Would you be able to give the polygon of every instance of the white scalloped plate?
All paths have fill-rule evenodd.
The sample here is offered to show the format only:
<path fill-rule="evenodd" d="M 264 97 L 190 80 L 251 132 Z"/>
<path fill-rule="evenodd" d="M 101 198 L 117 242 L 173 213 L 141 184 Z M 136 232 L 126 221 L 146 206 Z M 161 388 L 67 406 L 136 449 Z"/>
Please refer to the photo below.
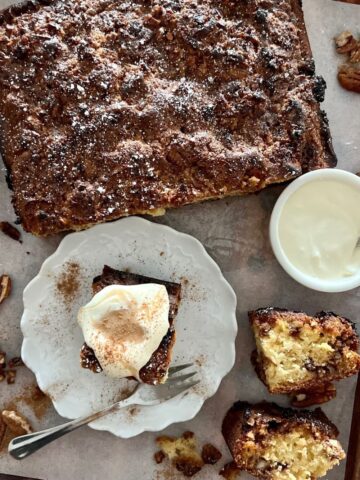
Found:
<path fill-rule="evenodd" d="M 91 423 L 93 429 L 106 430 L 120 437 L 128 438 L 146 431 L 159 431 L 173 423 L 189 420 L 198 413 L 205 400 L 215 394 L 223 377 L 229 372 L 235 362 L 235 340 L 237 332 L 236 311 L 236 296 L 217 265 L 209 256 L 199 241 L 192 237 L 169 228 L 137 217 L 130 217 L 116 222 L 96 226 L 88 230 L 67 235 L 63 240 L 54 254 L 45 261 L 38 275 L 29 283 L 24 292 L 24 312 L 21 323 L 24 339 L 22 347 L 22 357 L 25 363 L 35 374 L 40 388 L 50 396 L 58 413 L 66 418 L 76 418 L 109 405 L 129 388 L 129 381 L 111 379 L 102 374 L 95 374 L 79 367 L 79 351 L 83 341 L 82 334 L 76 320 L 78 308 L 91 299 L 91 285 L 93 277 L 100 274 L 104 264 L 120 270 L 128 269 L 133 272 L 171 281 L 181 282 L 183 286 L 183 296 L 176 320 L 177 339 L 173 357 L 173 364 L 195 362 L 201 382 L 186 395 L 172 399 L 158 406 L 129 408 Z M 70 303 L 59 291 L 58 284 L 67 275 L 69 262 L 79 266 L 78 285 L 73 299 Z"/>

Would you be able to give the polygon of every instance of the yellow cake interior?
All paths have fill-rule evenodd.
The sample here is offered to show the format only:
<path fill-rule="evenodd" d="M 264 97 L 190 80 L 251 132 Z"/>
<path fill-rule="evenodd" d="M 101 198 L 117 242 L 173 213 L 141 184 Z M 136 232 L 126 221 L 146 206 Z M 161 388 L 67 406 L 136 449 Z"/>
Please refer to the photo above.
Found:
<path fill-rule="evenodd" d="M 280 317 L 266 335 L 260 336 L 255 327 L 255 335 L 258 353 L 261 353 L 266 381 L 271 391 L 281 390 L 281 387 L 295 385 L 312 379 L 317 372 L 307 370 L 305 366 L 310 360 L 314 366 L 326 366 L 334 357 L 337 353 L 336 364 L 337 370 L 346 373 L 357 360 L 357 354 L 345 346 L 341 353 L 336 351 L 332 345 L 335 339 L 333 335 L 328 334 L 315 322 L 302 325 L 295 337 L 291 332 L 290 324 Z"/>
<path fill-rule="evenodd" d="M 271 435 L 260 447 L 251 441 L 246 442 L 242 451 L 242 456 L 245 464 L 250 465 L 254 468 L 261 471 L 271 472 L 271 478 L 275 480 L 311 480 L 322 477 L 332 468 L 339 463 L 341 459 L 345 458 L 345 454 L 337 440 L 331 439 L 322 439 L 316 440 L 308 429 L 298 428 L 288 433 L 276 434 Z"/>

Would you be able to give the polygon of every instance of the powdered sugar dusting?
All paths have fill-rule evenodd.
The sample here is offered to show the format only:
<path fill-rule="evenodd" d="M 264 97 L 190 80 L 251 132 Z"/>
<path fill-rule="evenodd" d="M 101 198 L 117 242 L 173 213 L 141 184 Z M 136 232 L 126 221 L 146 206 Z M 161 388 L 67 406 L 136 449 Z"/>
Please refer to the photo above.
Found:
<path fill-rule="evenodd" d="M 40 5 L 13 15 L 7 14 L 0 23 L 0 121 L 4 135 L 4 156 L 12 174 L 16 207 L 27 229 L 43 234 L 79 227 L 128 214 L 145 212 L 236 192 L 244 193 L 258 190 L 268 183 L 293 178 L 304 170 L 327 165 L 329 153 L 326 144 L 319 136 L 321 124 L 313 93 L 314 81 L 311 60 L 304 45 L 302 20 L 287 0 L 250 0 L 246 2 L 205 0 L 124 1 L 96 0 L 56 0 L 49 5 Z"/>

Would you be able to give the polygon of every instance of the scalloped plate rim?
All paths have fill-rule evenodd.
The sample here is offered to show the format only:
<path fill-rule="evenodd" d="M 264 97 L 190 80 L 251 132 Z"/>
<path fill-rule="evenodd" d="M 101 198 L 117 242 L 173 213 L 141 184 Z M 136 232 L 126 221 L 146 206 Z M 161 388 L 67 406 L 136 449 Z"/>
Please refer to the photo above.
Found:
<path fill-rule="evenodd" d="M 234 366 L 236 354 L 235 342 L 238 331 L 236 315 L 237 297 L 232 287 L 223 275 L 219 266 L 208 253 L 202 243 L 196 238 L 186 233 L 180 232 L 170 226 L 152 222 L 141 217 L 131 216 L 116 221 L 97 225 L 87 230 L 77 231 L 70 233 L 63 238 L 54 252 L 44 260 L 37 275 L 28 283 L 23 292 L 24 311 L 21 320 L 21 329 L 24 337 L 21 350 L 21 354 L 25 364 L 34 373 L 40 388 L 45 389 L 42 379 L 42 373 L 33 368 L 31 359 L 27 354 L 27 344 L 31 341 L 26 332 L 28 325 L 29 304 L 36 299 L 28 299 L 29 293 L 41 280 L 49 265 L 62 255 L 67 254 L 79 243 L 78 237 L 92 235 L 99 231 L 117 227 L 121 223 L 129 223 L 131 229 L 131 223 L 143 224 L 146 228 L 155 229 L 161 228 L 170 235 L 181 237 L 195 245 L 201 251 L 203 258 L 217 273 L 218 279 L 228 291 L 231 305 L 231 323 L 232 329 L 228 326 L 232 339 L 228 349 L 227 361 L 222 363 L 222 371 L 213 382 L 211 390 L 205 398 L 197 397 L 196 405 L 192 405 L 191 412 L 187 409 L 178 409 L 177 418 L 172 420 L 158 417 L 156 425 L 136 428 L 136 433 L 132 432 L 128 435 L 116 431 L 108 426 L 94 422 L 89 425 L 93 430 L 108 431 L 118 437 L 123 438 L 130 438 L 145 432 L 154 432 L 162 430 L 172 424 L 191 420 L 199 413 L 205 401 L 216 394 L 223 379 Z M 60 402 L 51 397 L 55 410 L 64 418 L 73 418 L 61 412 Z M 75 237 L 76 242 L 72 242 Z"/>

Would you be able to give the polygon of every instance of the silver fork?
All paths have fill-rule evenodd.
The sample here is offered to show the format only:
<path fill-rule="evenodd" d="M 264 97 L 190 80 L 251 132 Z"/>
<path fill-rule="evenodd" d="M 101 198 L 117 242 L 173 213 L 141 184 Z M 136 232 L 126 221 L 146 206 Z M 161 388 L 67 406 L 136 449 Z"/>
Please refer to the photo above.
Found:
<path fill-rule="evenodd" d="M 98 412 L 92 414 L 88 416 L 73 420 L 59 426 L 17 437 L 10 442 L 8 449 L 9 453 L 15 458 L 19 460 L 27 457 L 46 445 L 68 433 L 80 427 L 96 420 L 104 416 L 117 411 L 122 408 L 134 405 L 156 405 L 184 393 L 200 382 L 196 380 L 188 381 L 197 373 L 195 371 L 178 376 L 177 373 L 194 365 L 192 364 L 184 364 L 169 369 L 169 375 L 166 383 L 154 386 L 139 383 L 129 397 L 114 404 Z"/>

